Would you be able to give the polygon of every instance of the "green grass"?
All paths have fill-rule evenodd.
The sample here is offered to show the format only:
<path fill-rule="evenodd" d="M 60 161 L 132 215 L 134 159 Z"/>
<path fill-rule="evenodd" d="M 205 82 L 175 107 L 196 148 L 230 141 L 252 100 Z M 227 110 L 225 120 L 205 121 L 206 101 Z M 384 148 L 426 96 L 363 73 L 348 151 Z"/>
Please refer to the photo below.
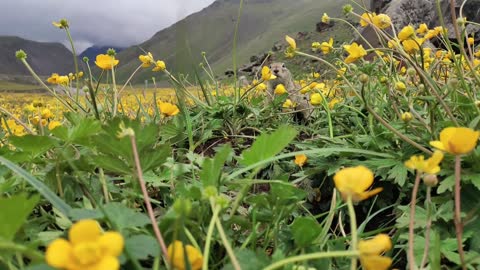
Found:
<path fill-rule="evenodd" d="M 21 92 L 38 91 L 41 87 L 37 85 L 28 84 L 20 83 L 13 82 L 4 80 L 0 80 L 0 92 Z"/>

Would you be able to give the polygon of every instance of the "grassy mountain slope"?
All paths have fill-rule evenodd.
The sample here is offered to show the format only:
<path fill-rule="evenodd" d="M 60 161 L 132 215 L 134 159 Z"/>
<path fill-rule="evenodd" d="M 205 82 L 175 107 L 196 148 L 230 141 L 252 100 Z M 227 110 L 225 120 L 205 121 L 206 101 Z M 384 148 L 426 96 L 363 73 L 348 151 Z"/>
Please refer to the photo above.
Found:
<path fill-rule="evenodd" d="M 218 0 L 210 6 L 197 13 L 193 14 L 171 26 L 155 34 L 150 40 L 122 51 L 118 56 L 121 64 L 117 72 L 119 78 L 125 80 L 139 64 L 138 55 L 143 53 L 142 49 L 153 53 L 156 58 L 164 60 L 172 72 L 190 73 L 193 65 L 197 66 L 201 59 L 201 52 L 205 51 L 210 62 L 218 73 L 232 67 L 232 52 L 235 26 L 239 7 L 239 0 Z M 316 23 L 320 21 L 322 14 L 325 12 L 333 16 L 340 16 L 342 5 L 348 2 L 347 0 L 330 1 L 308 0 L 246 0 L 241 18 L 238 36 L 237 55 L 238 63 L 247 63 L 250 56 L 269 50 L 276 41 L 282 40 L 285 34 L 294 34 L 300 31 L 314 31 Z M 143 69 L 136 77 L 137 83 L 152 77 L 153 73 L 147 69 Z M 341 31 L 340 34 L 348 35 L 352 32 Z M 320 40 L 328 37 L 316 34 Z"/>
<path fill-rule="evenodd" d="M 25 75 L 29 74 L 25 67 L 15 56 L 15 51 L 22 49 L 27 53 L 27 60 L 35 71 L 40 75 L 49 75 L 54 72 L 61 73 L 65 73 L 72 72 L 74 68 L 72 54 L 65 46 L 59 43 L 48 43 L 32 41 L 12 36 L 0 36 L 0 74 Z"/>

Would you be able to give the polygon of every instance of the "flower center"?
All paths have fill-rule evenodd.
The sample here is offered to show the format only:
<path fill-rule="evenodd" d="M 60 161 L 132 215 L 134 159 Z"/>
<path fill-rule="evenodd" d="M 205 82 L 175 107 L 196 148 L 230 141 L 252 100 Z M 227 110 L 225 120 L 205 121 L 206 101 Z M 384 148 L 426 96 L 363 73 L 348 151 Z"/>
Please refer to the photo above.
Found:
<path fill-rule="evenodd" d="M 97 262 L 101 259 L 102 255 L 102 252 L 100 247 L 97 243 L 93 242 L 89 242 L 85 243 L 76 244 L 73 250 L 73 255 L 80 265 L 85 266 L 93 264 Z"/>

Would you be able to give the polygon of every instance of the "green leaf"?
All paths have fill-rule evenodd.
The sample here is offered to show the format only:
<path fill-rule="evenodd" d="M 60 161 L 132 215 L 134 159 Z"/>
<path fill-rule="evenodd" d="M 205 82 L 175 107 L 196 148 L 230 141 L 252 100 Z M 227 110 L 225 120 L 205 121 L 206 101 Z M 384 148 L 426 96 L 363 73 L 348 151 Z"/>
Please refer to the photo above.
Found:
<path fill-rule="evenodd" d="M 11 137 L 8 141 L 16 147 L 35 156 L 42 154 L 54 147 L 58 141 L 51 137 L 45 136 L 38 136 L 29 134 L 21 137 L 15 136 Z"/>
<path fill-rule="evenodd" d="M 0 156 L 0 164 L 3 164 L 15 173 L 23 178 L 32 186 L 46 199 L 51 203 L 53 207 L 57 208 L 63 215 L 67 216 L 69 212 L 73 209 L 67 204 L 53 192 L 42 182 L 38 180 L 29 173 L 22 168 L 6 159 Z"/>
<path fill-rule="evenodd" d="M 166 159 L 171 156 L 171 147 L 168 145 L 162 145 L 160 146 L 159 146 L 154 149 L 146 149 L 142 152 L 140 152 L 140 158 L 142 170 L 145 172 L 155 168 L 165 163 Z"/>
<path fill-rule="evenodd" d="M 104 205 L 104 212 L 110 221 L 111 221 L 117 226 L 120 231 L 126 228 L 142 227 L 150 223 L 149 219 L 146 215 L 129 208 L 128 208 L 123 204 L 114 202 Z"/>
<path fill-rule="evenodd" d="M 321 232 L 322 230 L 321 226 L 317 222 L 311 218 L 305 217 L 297 217 L 291 226 L 293 237 L 296 244 L 301 247 L 305 247 L 311 244 Z"/>
<path fill-rule="evenodd" d="M 200 178 L 202 183 L 204 187 L 211 186 L 218 187 L 218 181 L 220 177 L 222 168 L 223 168 L 225 162 L 232 152 L 231 146 L 227 144 L 223 146 L 218 151 L 213 159 L 209 158 L 205 159 L 202 165 L 202 170 L 200 173 Z"/>
<path fill-rule="evenodd" d="M 240 161 L 241 165 L 248 166 L 254 164 L 263 160 L 268 159 L 276 155 L 282 151 L 296 136 L 298 132 L 292 127 L 286 125 L 281 127 L 271 134 L 263 134 L 259 136 L 250 148 L 242 152 L 242 158 Z"/>
<path fill-rule="evenodd" d="M 92 161 L 95 165 L 104 169 L 111 172 L 125 174 L 131 174 L 132 172 L 132 168 L 121 159 L 116 157 L 111 156 L 102 154 L 102 155 L 95 156 L 95 157 Z"/>
<path fill-rule="evenodd" d="M 134 236 L 127 238 L 125 242 L 125 245 L 128 250 L 133 258 L 139 260 L 143 260 L 148 259 L 149 256 L 156 257 L 160 254 L 160 248 L 155 238 L 151 236 L 147 235 L 134 235 Z"/>
<path fill-rule="evenodd" d="M 448 190 L 451 191 L 452 191 L 455 183 L 455 179 L 454 175 L 452 175 L 440 181 L 440 183 L 437 189 L 437 193 L 441 194 Z"/>
<path fill-rule="evenodd" d="M 82 208 L 78 209 L 72 209 L 70 212 L 70 216 L 74 222 L 75 221 L 76 221 L 84 219 L 100 219 L 104 218 L 104 214 L 100 211 L 97 209 L 87 209 Z"/>
<path fill-rule="evenodd" d="M 394 180 L 394 182 L 401 186 L 404 186 L 405 182 L 406 182 L 408 170 L 407 169 L 404 165 L 403 163 L 400 163 L 396 165 L 388 172 L 388 178 Z"/>
<path fill-rule="evenodd" d="M 254 251 L 246 249 L 237 249 L 233 252 L 237 258 L 242 270 L 255 270 L 262 269 L 267 266 L 269 261 L 268 260 L 265 254 L 266 253 L 255 253 Z M 227 264 L 229 265 L 224 266 L 223 270 L 231 270 L 235 269 L 232 264 Z"/>
<path fill-rule="evenodd" d="M 21 195 L 16 195 L 9 198 L 0 198 L 0 221 L 0 237 L 8 241 L 12 241 L 14 238 L 17 232 L 26 221 L 28 216 L 39 201 L 39 196 L 34 196 L 29 198 L 24 194 L 19 194 Z"/>

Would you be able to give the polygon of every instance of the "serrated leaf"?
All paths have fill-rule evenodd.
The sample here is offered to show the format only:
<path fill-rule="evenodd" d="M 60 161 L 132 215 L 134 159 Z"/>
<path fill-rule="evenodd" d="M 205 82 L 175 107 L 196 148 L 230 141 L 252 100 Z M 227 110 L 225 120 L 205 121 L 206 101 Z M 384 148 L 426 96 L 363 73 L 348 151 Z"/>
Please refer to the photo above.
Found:
<path fill-rule="evenodd" d="M 29 199 L 26 194 L 21 194 L 6 198 L 0 198 L 0 238 L 11 242 L 14 238 L 17 232 L 26 221 L 28 216 L 39 201 L 39 196 L 37 195 L 33 196 Z"/>
<path fill-rule="evenodd" d="M 128 174 L 132 173 L 132 169 L 122 160 L 119 158 L 114 157 L 106 155 L 97 155 L 93 160 L 96 166 L 100 167 L 106 170 L 111 172 L 124 174 Z"/>
<path fill-rule="evenodd" d="M 242 158 L 240 161 L 241 165 L 248 166 L 254 164 L 258 162 L 272 157 L 276 155 L 282 151 L 296 136 L 298 132 L 292 127 L 284 125 L 271 134 L 263 134 L 259 136 L 249 149 L 242 151 Z"/>
<path fill-rule="evenodd" d="M 218 181 L 221 174 L 221 170 L 223 167 L 225 162 L 229 156 L 232 152 L 232 148 L 227 144 L 222 147 L 218 151 L 213 159 L 209 158 L 205 159 L 202 165 L 202 170 L 200 173 L 200 178 L 202 183 L 204 187 L 211 186 L 218 186 Z"/>
<path fill-rule="evenodd" d="M 305 217 L 297 217 L 291 226 L 292 232 L 294 239 L 295 243 L 300 247 L 305 247 L 311 244 L 320 233 L 321 233 L 322 229 L 320 225 L 316 221 L 311 218 Z"/>
<path fill-rule="evenodd" d="M 440 181 L 440 183 L 437 189 L 437 193 L 439 194 L 443 193 L 448 190 L 451 191 L 452 191 L 455 184 L 455 179 L 454 175 L 452 175 Z"/>
<path fill-rule="evenodd" d="M 42 154 L 49 150 L 55 146 L 57 142 L 54 138 L 46 136 L 39 136 L 27 134 L 27 135 L 19 137 L 18 136 L 14 136 L 9 139 L 9 142 L 13 144 L 16 147 L 35 156 Z"/>
<path fill-rule="evenodd" d="M 139 260 L 143 260 L 148 259 L 149 256 L 156 257 L 160 254 L 160 248 L 155 238 L 151 236 L 147 235 L 134 235 L 134 236 L 127 238 L 125 242 L 125 245 L 128 250 L 133 258 Z"/>
<path fill-rule="evenodd" d="M 400 163 L 396 165 L 388 172 L 388 178 L 394 180 L 394 182 L 401 186 L 404 186 L 405 182 L 406 182 L 408 170 L 407 169 L 404 165 L 403 163 Z"/>
<path fill-rule="evenodd" d="M 104 205 L 103 209 L 109 220 L 110 220 L 117 225 L 119 230 L 122 230 L 126 228 L 142 227 L 150 223 L 149 218 L 144 214 L 136 211 L 132 209 L 128 208 L 123 204 L 114 202 Z"/>

